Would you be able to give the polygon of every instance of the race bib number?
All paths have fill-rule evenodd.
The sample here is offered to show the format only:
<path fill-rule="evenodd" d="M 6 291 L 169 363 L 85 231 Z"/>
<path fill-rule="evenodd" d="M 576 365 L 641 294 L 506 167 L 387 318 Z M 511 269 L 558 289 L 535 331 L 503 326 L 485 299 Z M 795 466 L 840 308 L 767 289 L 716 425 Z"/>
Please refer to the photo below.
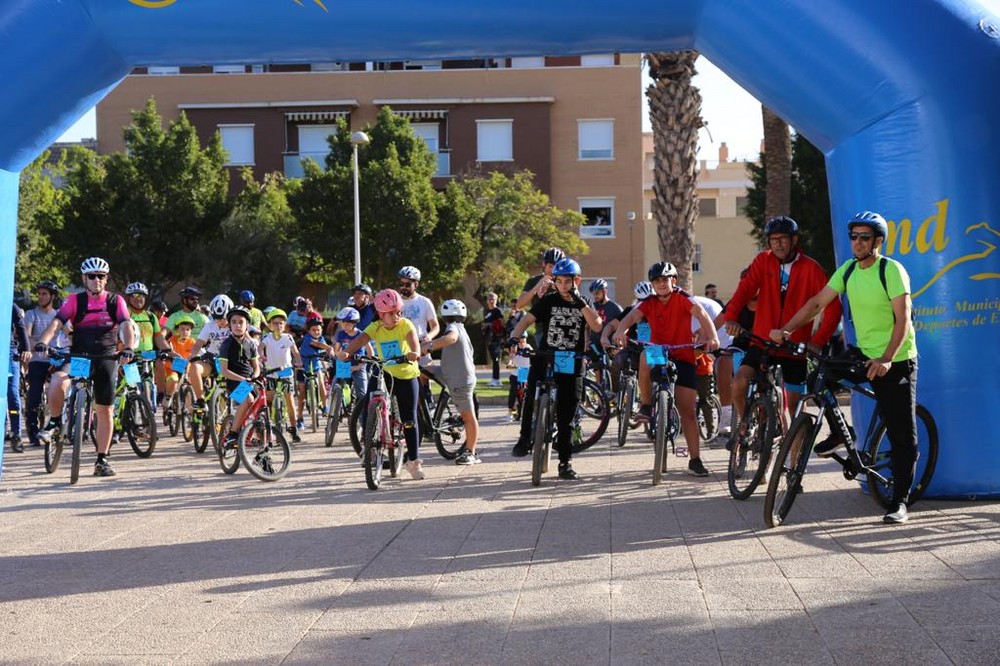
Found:
<path fill-rule="evenodd" d="M 293 377 L 294 372 L 292 367 L 287 367 L 280 370 L 279 372 L 275 373 L 275 377 L 285 379 Z"/>
<path fill-rule="evenodd" d="M 233 390 L 230 396 L 233 401 L 238 404 L 243 402 L 250 394 L 252 390 L 251 384 L 245 380 L 244 380 Z"/>
<path fill-rule="evenodd" d="M 565 374 L 574 374 L 575 368 L 575 353 L 571 351 L 556 351 L 554 357 L 554 368 L 556 373 Z"/>
<path fill-rule="evenodd" d="M 648 322 L 639 322 L 636 327 L 637 333 L 637 339 L 641 342 L 649 342 L 650 340 L 651 331 L 650 326 Z"/>
<path fill-rule="evenodd" d="M 126 383 L 130 386 L 137 386 L 141 380 L 140 374 L 138 368 L 134 362 L 123 366 L 123 372 Z"/>
<path fill-rule="evenodd" d="M 379 343 L 383 360 L 387 360 L 402 355 L 401 347 L 398 341 L 394 340 L 384 341 Z"/>
<path fill-rule="evenodd" d="M 520 383 L 525 383 L 528 381 L 529 369 L 528 367 L 519 367 L 517 373 L 517 378 Z"/>
<path fill-rule="evenodd" d="M 147 351 L 139 352 L 139 357 L 144 360 L 148 360 L 150 361 L 155 360 L 157 355 L 156 351 L 151 350 Z"/>
<path fill-rule="evenodd" d="M 77 378 L 90 378 L 91 361 L 89 358 L 77 357 L 71 357 L 70 362 L 70 377 Z"/>
<path fill-rule="evenodd" d="M 182 375 L 186 370 L 188 366 L 188 361 L 184 359 L 178 358 L 174 358 L 171 363 L 172 371 Z"/>
<path fill-rule="evenodd" d="M 645 349 L 647 364 L 651 366 L 659 366 L 666 365 L 667 362 L 664 350 L 661 346 L 652 346 Z"/>
<path fill-rule="evenodd" d="M 336 360 L 335 377 L 337 379 L 350 379 L 352 372 L 352 367 L 349 361 Z"/>

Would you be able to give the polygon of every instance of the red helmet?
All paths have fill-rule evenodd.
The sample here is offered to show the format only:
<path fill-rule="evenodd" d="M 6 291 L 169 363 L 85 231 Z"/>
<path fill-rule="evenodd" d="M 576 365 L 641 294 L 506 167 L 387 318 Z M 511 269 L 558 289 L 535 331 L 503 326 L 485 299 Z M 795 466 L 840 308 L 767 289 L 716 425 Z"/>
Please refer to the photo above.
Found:
<path fill-rule="evenodd" d="M 395 289 L 385 289 L 380 291 L 375 295 L 374 304 L 376 311 L 380 313 L 402 311 L 402 296 Z"/>

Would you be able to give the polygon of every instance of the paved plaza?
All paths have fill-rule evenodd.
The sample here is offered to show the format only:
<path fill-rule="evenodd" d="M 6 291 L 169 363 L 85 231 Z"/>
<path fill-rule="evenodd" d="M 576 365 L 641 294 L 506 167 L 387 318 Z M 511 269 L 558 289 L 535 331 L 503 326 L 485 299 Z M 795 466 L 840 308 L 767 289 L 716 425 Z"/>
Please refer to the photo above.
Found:
<path fill-rule="evenodd" d="M 501 406 L 483 408 L 482 465 L 461 468 L 439 458 L 432 446 L 424 447 L 426 481 L 387 479 L 378 493 L 366 490 L 360 465 L 343 433 L 334 449 L 323 448 L 317 433 L 296 447 L 290 476 L 271 484 L 256 481 L 244 470 L 226 477 L 211 454 L 198 455 L 178 438 L 163 438 L 151 460 L 136 459 L 126 445 L 117 447 L 113 480 L 84 476 L 76 487 L 68 485 L 68 457 L 55 475 L 45 474 L 40 449 L 5 456 L 6 471 L 0 486 L 0 663 L 398 664 L 868 664 L 995 664 L 1000 662 L 1000 504 L 923 501 L 913 509 L 909 525 L 884 526 L 877 506 L 829 462 L 816 461 L 786 526 L 767 531 L 762 520 L 762 494 L 740 503 L 727 496 L 724 449 L 708 449 L 703 456 L 713 476 L 702 480 L 682 473 L 687 460 L 674 459 L 661 487 L 650 485 L 652 449 L 638 432 L 624 449 L 612 448 L 610 435 L 575 462 L 583 481 L 562 483 L 551 474 L 538 489 L 529 485 L 530 461 L 508 456 L 516 434 Z"/>

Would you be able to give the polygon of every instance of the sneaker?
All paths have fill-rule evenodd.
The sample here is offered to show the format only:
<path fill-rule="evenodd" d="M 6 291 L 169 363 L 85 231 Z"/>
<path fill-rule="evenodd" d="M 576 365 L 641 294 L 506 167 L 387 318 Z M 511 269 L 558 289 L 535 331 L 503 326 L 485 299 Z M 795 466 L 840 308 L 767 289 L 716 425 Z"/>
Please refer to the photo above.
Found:
<path fill-rule="evenodd" d="M 896 503 L 891 510 L 884 515 L 883 520 L 884 523 L 893 524 L 898 524 L 907 522 L 908 518 L 907 508 L 905 503 Z"/>
<path fill-rule="evenodd" d="M 637 423 L 646 423 L 651 422 L 652 418 L 652 409 L 651 405 L 641 405 L 637 413 L 636 418 Z"/>
<path fill-rule="evenodd" d="M 404 467 L 414 480 L 421 480 L 425 478 L 425 474 L 422 468 L 422 462 L 419 458 L 415 460 L 404 462 Z"/>
<path fill-rule="evenodd" d="M 38 439 L 45 443 L 51 443 L 53 437 L 57 434 L 61 427 L 61 423 L 55 419 L 50 419 L 44 428 L 38 432 Z"/>
<path fill-rule="evenodd" d="M 206 404 L 203 398 L 195 401 L 193 407 L 196 412 L 204 412 L 206 408 Z"/>
<path fill-rule="evenodd" d="M 503 386 L 501 380 L 497 379 L 493 379 L 488 382 L 488 386 L 491 387 L 498 388 Z"/>
<path fill-rule="evenodd" d="M 24 447 L 21 438 L 16 438 L 11 440 L 11 451 L 14 453 L 24 453 Z"/>
<path fill-rule="evenodd" d="M 821 457 L 829 457 L 839 448 L 844 445 L 843 439 L 838 434 L 832 434 L 825 439 L 814 446 L 814 452 Z"/>
<path fill-rule="evenodd" d="M 570 462 L 560 463 L 558 467 L 558 478 L 565 480 L 577 480 L 581 477 L 574 471 Z"/>
<path fill-rule="evenodd" d="M 704 466 L 700 458 L 691 458 L 689 461 L 687 470 L 688 474 L 699 477 L 705 477 L 709 476 L 709 472 Z"/>
<path fill-rule="evenodd" d="M 115 476 L 116 472 L 111 466 L 107 459 L 98 460 L 95 464 L 93 476 L 109 477 Z"/>
<path fill-rule="evenodd" d="M 456 465 L 471 465 L 481 463 L 481 459 L 479 459 L 474 451 L 463 450 L 461 454 L 456 459 Z"/>
<path fill-rule="evenodd" d="M 222 449 L 236 449 L 238 441 L 238 434 L 234 432 L 230 431 L 226 435 L 222 443 Z"/>
<path fill-rule="evenodd" d="M 296 422 L 296 426 L 295 427 L 300 430 L 304 428 L 304 424 L 302 419 L 298 419 Z"/>
<path fill-rule="evenodd" d="M 509 413 L 508 417 L 508 421 L 509 423 L 513 423 L 517 422 L 516 414 L 514 410 L 510 410 Z"/>
<path fill-rule="evenodd" d="M 290 431 L 292 443 L 301 443 L 301 438 L 298 433 L 298 429 L 293 427 L 294 428 L 289 428 L 289 433 Z"/>
<path fill-rule="evenodd" d="M 530 454 L 532 448 L 530 440 L 523 438 L 519 438 L 519 439 L 511 451 L 511 455 L 517 458 L 524 457 Z"/>

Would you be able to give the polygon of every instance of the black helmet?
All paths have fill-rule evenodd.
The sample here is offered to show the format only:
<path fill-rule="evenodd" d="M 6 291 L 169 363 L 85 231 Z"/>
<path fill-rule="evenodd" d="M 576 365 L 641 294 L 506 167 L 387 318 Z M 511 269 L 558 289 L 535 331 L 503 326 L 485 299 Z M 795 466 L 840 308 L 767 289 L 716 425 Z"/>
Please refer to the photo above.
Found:
<path fill-rule="evenodd" d="M 202 297 L 202 292 L 197 287 L 191 286 L 186 286 L 181 290 L 179 294 L 181 298 L 188 297 Z"/>
<path fill-rule="evenodd" d="M 651 282 L 657 278 L 665 276 L 670 277 L 677 277 L 678 274 L 675 266 L 669 262 L 657 262 L 650 266 L 648 273 L 648 280 Z"/>
<path fill-rule="evenodd" d="M 150 309 L 154 311 L 162 311 L 166 312 L 169 308 L 165 302 L 161 300 L 157 300 L 151 304 Z"/>
<path fill-rule="evenodd" d="M 41 289 L 45 289 L 49 291 L 53 296 L 58 296 L 61 290 L 58 284 L 51 280 L 42 280 L 35 286 L 35 290 Z"/>
<path fill-rule="evenodd" d="M 241 305 L 230 308 L 226 314 L 226 320 L 231 322 L 233 315 L 242 315 L 249 323 L 251 316 L 249 309 Z"/>
<path fill-rule="evenodd" d="M 790 217 L 786 216 L 777 216 L 769 219 L 765 226 L 764 233 L 765 237 L 775 233 L 780 233 L 792 235 L 797 235 L 799 231 L 797 223 Z"/>
<path fill-rule="evenodd" d="M 542 260 L 544 264 L 555 264 L 566 256 L 564 251 L 556 247 L 550 247 L 542 253 Z"/>
<path fill-rule="evenodd" d="M 352 292 L 356 292 L 360 291 L 366 293 L 369 297 L 373 296 L 373 292 L 372 288 L 368 285 L 363 283 L 359 283 L 352 288 Z"/>

